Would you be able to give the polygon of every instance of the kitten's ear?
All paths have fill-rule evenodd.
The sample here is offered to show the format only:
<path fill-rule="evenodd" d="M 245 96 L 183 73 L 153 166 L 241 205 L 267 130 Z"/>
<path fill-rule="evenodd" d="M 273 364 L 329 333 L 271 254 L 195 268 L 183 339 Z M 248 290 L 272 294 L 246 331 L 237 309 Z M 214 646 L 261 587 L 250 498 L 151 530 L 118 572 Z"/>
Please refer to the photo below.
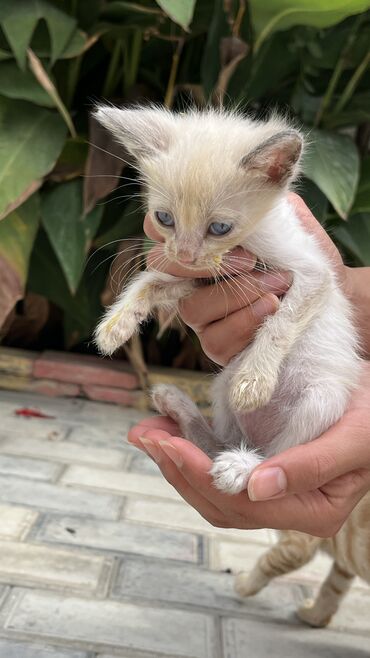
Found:
<path fill-rule="evenodd" d="M 163 151 L 167 150 L 170 144 L 174 133 L 175 123 L 173 115 L 169 112 L 163 109 L 157 108 L 120 109 L 115 107 L 102 105 L 97 107 L 94 113 L 95 118 L 114 135 L 117 141 L 121 142 L 134 157 L 138 159 L 153 155 L 159 151 Z"/>
<path fill-rule="evenodd" d="M 300 134 L 294 130 L 287 130 L 276 134 L 265 141 L 258 146 L 241 160 L 240 164 L 245 170 L 262 176 L 268 181 L 277 185 L 282 186 L 296 173 L 296 167 L 301 155 L 303 144 L 303 140 Z"/>

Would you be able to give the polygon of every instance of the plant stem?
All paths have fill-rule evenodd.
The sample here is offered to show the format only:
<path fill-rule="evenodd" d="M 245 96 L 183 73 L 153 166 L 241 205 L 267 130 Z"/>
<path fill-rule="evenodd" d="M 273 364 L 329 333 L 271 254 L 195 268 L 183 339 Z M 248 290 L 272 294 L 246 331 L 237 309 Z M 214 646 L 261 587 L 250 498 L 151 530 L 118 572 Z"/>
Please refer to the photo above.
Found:
<path fill-rule="evenodd" d="M 352 76 L 348 82 L 341 96 L 335 106 L 333 112 L 334 114 L 340 112 L 348 102 L 352 96 L 358 83 L 365 72 L 367 67 L 370 63 L 370 50 L 369 50 L 354 72 Z"/>
<path fill-rule="evenodd" d="M 121 49 L 121 41 L 117 40 L 114 45 L 113 51 L 111 57 L 103 89 L 102 94 L 106 99 L 113 93 L 116 82 L 116 70 L 118 66 L 119 62 L 120 55 Z"/>
<path fill-rule="evenodd" d="M 184 38 L 180 38 L 178 41 L 176 50 L 173 56 L 169 79 L 165 95 L 164 103 L 167 108 L 171 108 L 173 103 L 174 97 L 175 85 L 177 74 L 179 62 L 182 50 L 184 43 Z"/>
<path fill-rule="evenodd" d="M 325 112 L 329 106 L 341 75 L 348 56 L 356 37 L 358 29 L 364 17 L 361 14 L 354 23 L 351 29 L 344 47 L 337 62 L 331 77 L 328 87 L 318 111 L 313 125 L 316 127 L 320 124 Z"/>
<path fill-rule="evenodd" d="M 129 78 L 127 82 L 128 87 L 131 87 L 136 81 L 138 68 L 140 60 L 142 41 L 142 31 L 138 29 L 134 31 L 132 40 L 131 59 L 130 57 L 131 64 L 129 68 Z"/>
<path fill-rule="evenodd" d="M 72 60 L 69 64 L 66 94 L 66 105 L 69 109 L 71 106 L 73 101 L 76 88 L 79 77 L 82 60 L 83 55 L 79 55 Z"/>

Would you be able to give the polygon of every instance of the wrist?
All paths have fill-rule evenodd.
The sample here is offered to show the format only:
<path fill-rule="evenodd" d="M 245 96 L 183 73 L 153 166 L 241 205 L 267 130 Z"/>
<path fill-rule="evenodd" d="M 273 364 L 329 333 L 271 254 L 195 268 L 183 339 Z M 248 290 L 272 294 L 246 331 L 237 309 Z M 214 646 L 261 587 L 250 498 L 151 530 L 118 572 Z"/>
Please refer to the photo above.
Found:
<path fill-rule="evenodd" d="M 360 341 L 363 354 L 366 358 L 370 359 L 370 267 L 361 267 L 355 268 L 345 267 L 345 291 L 353 307 L 356 325 L 360 335 Z"/>

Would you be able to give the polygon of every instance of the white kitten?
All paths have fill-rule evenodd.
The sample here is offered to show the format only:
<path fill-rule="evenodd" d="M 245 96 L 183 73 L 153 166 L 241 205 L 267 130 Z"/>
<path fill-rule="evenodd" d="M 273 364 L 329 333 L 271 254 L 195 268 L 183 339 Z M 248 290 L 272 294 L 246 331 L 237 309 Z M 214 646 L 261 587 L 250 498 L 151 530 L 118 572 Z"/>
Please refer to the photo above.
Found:
<path fill-rule="evenodd" d="M 178 421 L 184 435 L 214 458 L 212 472 L 216 486 L 225 492 L 236 493 L 246 488 L 250 473 L 263 459 L 318 436 L 341 417 L 359 376 L 360 360 L 357 354 L 357 339 L 349 303 L 341 290 L 331 263 L 314 237 L 304 230 L 287 200 L 288 185 L 297 175 L 303 141 L 300 133 L 275 116 L 266 122 L 251 121 L 237 114 L 213 110 L 175 114 L 160 108 L 119 109 L 103 105 L 95 115 L 136 158 L 138 168 L 147 185 L 148 209 L 165 241 L 164 249 L 168 258 L 195 268 L 209 268 L 217 275 L 223 256 L 239 244 L 253 253 L 271 269 L 292 271 L 294 281 L 275 314 L 266 318 L 251 344 L 229 363 L 215 379 L 213 390 L 214 417 L 212 430 L 191 400 L 173 386 L 157 386 L 152 394 L 156 409 Z M 106 313 L 96 331 L 96 342 L 103 353 L 110 354 L 130 337 L 157 307 L 176 308 L 179 300 L 192 292 L 195 282 L 149 271 L 140 274 L 122 293 Z M 234 340 L 231 334 L 225 340 Z"/>

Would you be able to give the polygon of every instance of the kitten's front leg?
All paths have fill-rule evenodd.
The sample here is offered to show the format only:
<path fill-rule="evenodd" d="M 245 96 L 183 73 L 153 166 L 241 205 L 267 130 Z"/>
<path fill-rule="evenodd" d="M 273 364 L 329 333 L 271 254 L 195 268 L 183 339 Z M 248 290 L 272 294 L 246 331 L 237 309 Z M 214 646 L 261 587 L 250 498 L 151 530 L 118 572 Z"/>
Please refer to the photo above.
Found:
<path fill-rule="evenodd" d="M 231 381 L 230 398 L 231 407 L 237 412 L 248 412 L 266 405 L 270 400 L 277 385 L 280 367 L 283 361 L 289 353 L 297 339 L 301 336 L 305 329 L 323 307 L 332 286 L 332 279 L 330 271 L 326 269 L 296 274 L 291 287 L 274 315 L 267 317 L 263 324 L 258 331 L 253 342 L 245 351 L 235 358 L 233 363 L 234 373 Z"/>
<path fill-rule="evenodd" d="M 123 291 L 115 302 L 105 313 L 95 332 L 95 341 L 103 354 L 110 355 L 120 346 L 126 342 L 139 328 L 140 324 L 149 318 L 155 308 L 164 308 L 171 309 L 176 307 L 179 299 L 193 291 L 193 284 L 191 280 L 180 279 L 164 273 L 144 271 L 139 274 Z"/>

